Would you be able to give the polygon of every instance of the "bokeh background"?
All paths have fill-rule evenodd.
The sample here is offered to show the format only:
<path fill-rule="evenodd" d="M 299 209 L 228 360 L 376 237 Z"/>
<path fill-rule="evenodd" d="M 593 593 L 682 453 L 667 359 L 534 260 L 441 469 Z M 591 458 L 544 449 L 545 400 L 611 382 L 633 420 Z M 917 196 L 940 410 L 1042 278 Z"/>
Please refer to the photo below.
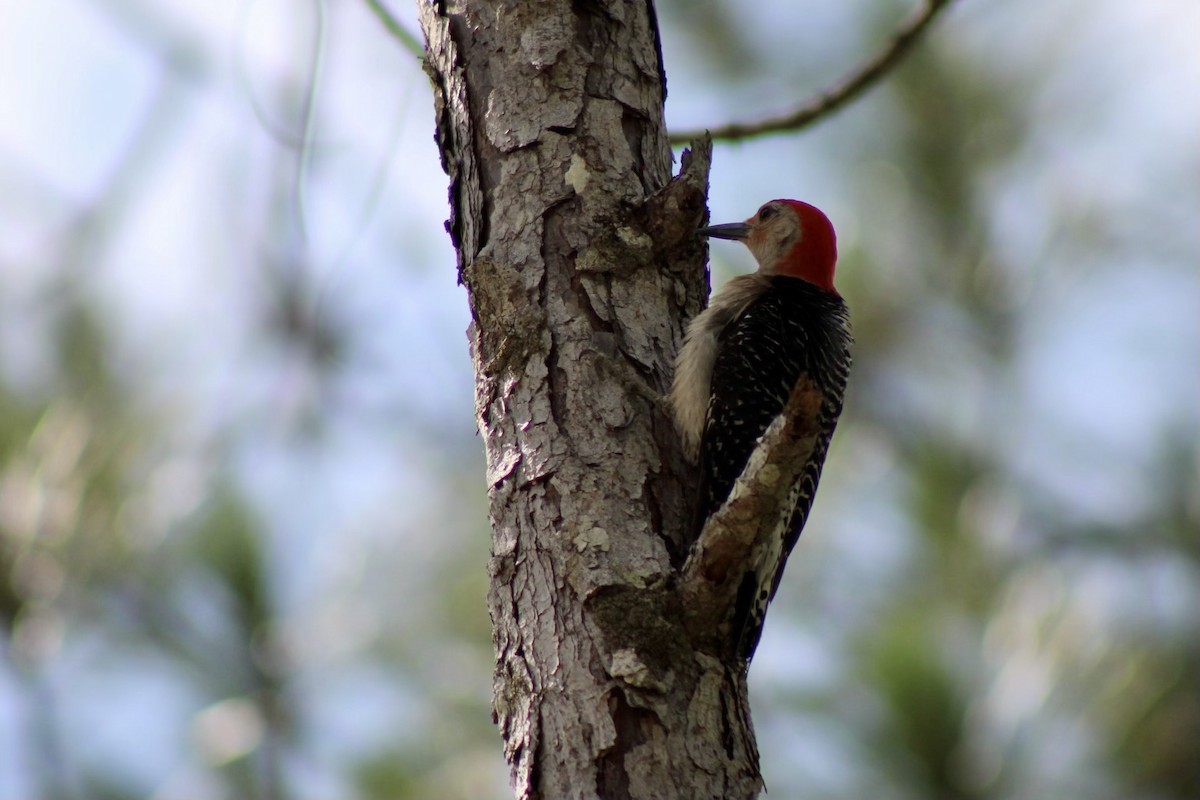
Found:
<path fill-rule="evenodd" d="M 492 650 L 484 597 L 489 539 L 465 331 L 469 314 L 446 233 L 446 184 L 434 148 L 431 93 L 409 41 L 386 28 L 364 0 L 38 0 L 0 8 L 0 799 L 506 798 L 507 775 L 489 713 Z M 1192 0 L 960 1 L 884 86 L 806 132 L 715 148 L 713 221 L 742 220 L 767 198 L 800 197 L 824 207 L 840 232 L 839 283 L 853 310 L 858 342 L 850 395 L 812 518 L 771 616 L 751 677 L 755 719 L 771 798 L 1200 798 L 1200 7 Z M 889 0 L 719 2 L 659 1 L 673 130 L 779 113 L 834 81 L 879 47 L 913 5 Z M 714 282 L 750 268 L 749 254 L 725 242 L 714 246 Z M 403 28 L 417 32 L 413 6 L 390 3 Z"/>

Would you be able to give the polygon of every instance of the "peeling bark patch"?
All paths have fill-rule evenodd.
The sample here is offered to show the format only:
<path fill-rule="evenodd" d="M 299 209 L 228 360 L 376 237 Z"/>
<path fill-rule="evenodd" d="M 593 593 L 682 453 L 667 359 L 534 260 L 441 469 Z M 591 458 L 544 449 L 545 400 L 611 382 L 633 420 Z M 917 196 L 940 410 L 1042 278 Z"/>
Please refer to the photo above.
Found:
<path fill-rule="evenodd" d="M 563 401 L 567 388 L 567 378 L 565 372 L 558 367 L 559 354 L 559 347 L 556 339 L 552 334 L 551 341 L 551 346 L 547 355 L 545 365 L 550 382 L 549 403 L 552 418 L 560 430 L 565 430 L 567 410 Z"/>
<path fill-rule="evenodd" d="M 577 272 L 572 277 L 571 286 L 577 296 L 580 309 L 595 332 L 609 335 L 613 332 L 611 303 L 607 284 L 602 279 L 598 280 Z M 611 355 L 615 352 L 616 346 L 600 347 L 606 355 Z"/>
<path fill-rule="evenodd" d="M 735 756 L 734 728 L 730 723 L 732 716 L 729 706 L 731 699 L 727 693 L 720 694 L 721 701 L 722 723 L 720 728 L 721 732 L 721 740 L 725 749 L 726 758 L 733 759 Z"/>
<path fill-rule="evenodd" d="M 464 275 L 469 285 L 487 287 L 486 291 L 472 292 L 473 308 L 481 340 L 480 356 L 484 359 L 486 374 L 496 376 L 511 372 L 521 373 L 526 360 L 539 349 L 544 322 L 544 312 L 527 288 L 521 270 L 486 259 L 476 259 L 467 269 Z"/>
<path fill-rule="evenodd" d="M 627 107 L 623 109 L 621 125 L 626 141 L 634 163 L 634 173 L 640 176 L 645 175 L 642 144 L 642 136 L 645 125 L 645 119 L 639 119 L 640 115 L 633 109 Z M 643 189 L 648 196 L 662 187 L 643 184 Z"/>
<path fill-rule="evenodd" d="M 664 685 L 653 680 L 647 667 L 638 657 L 636 650 L 630 649 L 620 649 L 612 653 L 612 658 L 607 670 L 610 675 L 632 686 L 636 686 L 640 688 L 653 688 L 660 691 L 666 689 Z"/>
<path fill-rule="evenodd" d="M 602 753 L 598 763 L 597 782 L 597 796 L 608 800 L 628 800 L 632 797 L 630 789 L 630 778 L 626 763 L 626 757 L 631 751 L 647 742 L 652 728 L 659 723 L 652 712 L 631 706 L 621 690 L 615 688 L 608 696 L 608 705 L 617 739 L 611 748 Z"/>
<path fill-rule="evenodd" d="M 503 52 L 491 69 L 507 79 L 495 81 L 487 97 L 487 110 L 484 116 L 488 141 L 501 152 L 510 152 L 538 141 L 544 132 L 553 127 L 568 127 L 574 124 L 584 106 L 585 65 L 566 54 L 571 45 L 572 30 L 565 23 L 561 14 L 548 13 L 541 3 L 509 3 L 498 7 L 496 19 L 499 37 L 519 43 L 517 47 Z"/>
<path fill-rule="evenodd" d="M 583 553 L 591 548 L 595 548 L 601 552 L 607 552 L 610 547 L 610 539 L 606 530 L 600 527 L 594 527 L 580 534 L 574 538 L 573 542 L 578 552 Z"/>

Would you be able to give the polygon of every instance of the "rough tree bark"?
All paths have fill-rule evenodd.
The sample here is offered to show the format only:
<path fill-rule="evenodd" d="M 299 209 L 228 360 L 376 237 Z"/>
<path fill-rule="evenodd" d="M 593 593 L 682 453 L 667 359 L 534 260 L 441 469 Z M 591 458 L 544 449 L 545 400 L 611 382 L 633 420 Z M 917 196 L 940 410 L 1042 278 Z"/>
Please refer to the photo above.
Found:
<path fill-rule="evenodd" d="M 489 599 L 496 652 L 494 707 L 518 798 L 750 798 L 761 791 L 757 754 L 748 716 L 743 672 L 719 635 L 724 611 L 684 611 L 684 562 L 687 555 L 688 470 L 662 402 L 685 320 L 699 311 L 707 294 L 703 245 L 693 232 L 706 219 L 708 144 L 699 144 L 674 181 L 662 109 L 665 87 L 652 5 L 619 0 L 423 2 L 420 11 L 436 98 L 438 142 L 450 182 L 451 232 L 474 320 L 469 333 L 476 376 L 476 411 L 486 450 L 493 546 Z"/>

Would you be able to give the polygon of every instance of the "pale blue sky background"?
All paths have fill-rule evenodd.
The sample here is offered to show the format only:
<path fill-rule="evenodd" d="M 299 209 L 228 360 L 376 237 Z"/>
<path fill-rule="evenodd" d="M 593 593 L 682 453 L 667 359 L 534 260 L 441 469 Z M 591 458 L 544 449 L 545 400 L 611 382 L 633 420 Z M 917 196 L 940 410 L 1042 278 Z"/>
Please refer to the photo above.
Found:
<path fill-rule="evenodd" d="M 117 337 L 118 369 L 143 387 L 144 413 L 171 421 L 141 496 L 131 501 L 149 548 L 196 508 L 215 469 L 230 465 L 269 531 L 299 687 L 311 687 L 296 797 L 341 797 L 340 764 L 362 745 L 393 734 L 397 717 L 415 734 L 437 712 L 429 697 L 490 693 L 490 665 L 478 653 L 420 647 L 422 598 L 443 589 L 430 565 L 462 556 L 482 574 L 487 554 L 480 441 L 475 434 L 465 299 L 446 232 L 446 179 L 437 162 L 428 82 L 411 55 L 387 36 L 362 2 L 329 2 L 319 31 L 314 3 L 42 0 L 0 6 L 0 372 L 33 393 L 46 381 L 45 297 L 65 262 L 95 298 Z M 890 374 L 895 401 L 988 433 L 1022 481 L 984 500 L 1002 550 L 1021 538 L 1022 503 L 1053 502 L 1065 519 L 1119 525 L 1152 500 L 1150 463 L 1164 438 L 1196 435 L 1200 360 L 1200 6 L 1191 0 L 962 1 L 934 31 L 937 41 L 1013 88 L 1031 131 L 1020 161 L 988 177 L 986 237 L 1026 303 L 1009 398 L 990 397 L 942 311 L 930 308 L 930 339 L 898 360 Z M 827 210 L 865 282 L 910 303 L 914 266 L 938 255 L 913 250 L 906 212 L 911 180 L 867 146 L 874 136 L 886 150 L 892 98 L 877 92 L 808 133 L 716 147 L 710 200 L 714 222 L 737 221 L 772 197 L 803 197 Z M 86 761 L 111 764 L 162 799 L 221 797 L 205 765 L 222 757 L 203 743 L 207 723 L 254 738 L 253 724 L 212 712 L 211 697 L 147 653 L 116 651 L 84 630 L 70 630 L 45 645 L 64 736 Z M 849 70 L 906 10 L 906 4 L 790 2 L 732 4 L 724 13 L 746 71 L 733 79 L 723 58 L 693 44 L 696 11 L 661 10 L 672 128 L 691 128 L 783 110 Z M 888 442 L 864 430 L 837 443 L 811 542 L 863 595 L 807 597 L 864 613 L 907 557 Z M 264 338 L 259 308 L 274 278 L 273 264 L 308 288 L 310 307 L 347 326 L 355 342 L 328 385 L 314 378 L 302 358 Z M 1168 564 L 1108 582 L 1090 575 L 1073 584 L 1096 615 L 1135 613 L 1180 626 L 1200 604 L 1195 583 Z M 846 752 L 788 715 L 756 717 L 773 795 L 787 797 L 792 768 L 833 792 L 845 780 Z M 843 667 L 818 628 L 783 618 L 755 661 L 755 696 L 826 681 Z M 0 665 L 0 799 L 33 792 L 23 724 L 35 699 Z M 991 693 L 998 717 L 1036 713 L 1050 669 L 1031 655 L 1023 675 L 1010 673 Z M 303 166 L 270 130 L 292 130 L 321 37 L 313 158 Z M 490 751 L 464 753 L 450 774 L 477 796 L 505 796 L 498 737 Z M 355 657 L 388 634 L 411 630 L 415 644 L 400 654 L 420 683 L 397 682 L 384 666 Z M 715 282 L 751 267 L 747 252 L 717 245 Z M 63 235 L 83 214 L 100 215 L 71 263 Z M 1027 603 L 1045 596 L 1053 577 L 1029 575 Z M 1071 240 L 1071 224 L 1104 224 L 1085 246 Z M 269 197 L 280 169 L 290 171 L 290 197 Z M 314 408 L 324 416 L 321 437 L 303 435 Z M 396 2 L 396 14 L 415 32 L 414 8 Z M 801 560 L 792 587 L 814 577 Z M 864 196 L 887 212 L 864 216 Z M 880 17 L 869 39 L 860 19 Z"/>

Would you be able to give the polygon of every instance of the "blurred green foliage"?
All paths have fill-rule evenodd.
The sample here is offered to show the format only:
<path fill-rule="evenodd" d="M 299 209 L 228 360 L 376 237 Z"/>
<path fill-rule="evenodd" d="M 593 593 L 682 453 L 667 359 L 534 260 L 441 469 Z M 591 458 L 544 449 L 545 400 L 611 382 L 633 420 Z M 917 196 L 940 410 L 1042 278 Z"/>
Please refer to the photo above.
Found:
<path fill-rule="evenodd" d="M 370 231 L 367 256 L 348 246 L 324 258 L 296 223 L 295 150 L 275 140 L 265 186 L 253 191 L 242 141 L 229 135 L 218 171 L 219 201 L 187 197 L 208 271 L 232 270 L 237 289 L 210 309 L 211 283 L 193 290 L 200 320 L 185 339 L 235 341 L 197 368 L 182 343 L 156 331 L 131 343 L 117 279 L 131 239 L 181 238 L 154 226 L 153 176 L 177 150 L 187 93 L 169 81 L 94 200 L 63 199 L 69 221 L 3 285 L 41 287 L 3 297 L 2 353 L 37 353 L 33 371 L 0 362 L 0 739 L 0 789 L 46 798 L 474 798 L 507 796 L 498 735 L 490 724 L 491 641 L 484 601 L 488 541 L 480 444 L 472 432 L 465 349 L 420 337 L 375 339 L 389 321 L 436 305 L 426 275 L 442 275 L 456 305 L 438 311 L 459 331 L 467 318 L 439 226 L 418 232 L 404 213 L 391 213 Z M 793 562 L 752 674 L 756 719 L 771 798 L 1194 798 L 1200 795 L 1200 616 L 1200 498 L 1196 408 L 1141 420 L 1113 417 L 1110 432 L 1154 430 L 1136 453 L 1117 452 L 1075 421 L 1090 408 L 1029 388 L 1049 316 L 1134 265 L 1151 282 L 1181 276 L 1195 289 L 1196 243 L 1160 220 L 1188 218 L 1171 186 L 1200 197 L 1200 171 L 1181 154 L 1173 183 L 1100 182 L 1112 195 L 1051 170 L 1089 143 L 1075 139 L 1065 155 L 1047 143 L 1095 124 L 1090 89 L 1060 108 L 1041 93 L 1067 70 L 1067 51 L 980 48 L 988 12 L 969 3 L 871 96 L 793 142 L 717 148 L 717 173 L 755 151 L 799 165 L 824 162 L 840 181 L 827 195 L 848 211 L 838 280 L 854 311 L 857 345 L 851 394 L 810 527 Z M 797 52 L 765 52 L 759 38 L 799 34 L 746 25 L 742 7 L 661 3 L 667 55 L 707 62 L 700 80 L 668 69 L 674 98 L 705 87 L 731 119 L 779 109 L 781 86 L 803 98 L 795 75 L 813 75 L 814 90 L 885 33 L 903 9 L 844 7 L 826 42 L 810 25 Z M 112 2 L 105 18 L 143 44 L 167 37 L 138 3 Z M 428 187 L 402 174 L 393 191 L 444 216 L 444 183 Z M 1126 324 L 1105 305 L 1102 326 L 1076 332 L 1073 356 L 1092 358 L 1091 342 Z M 293 113 L 312 53 L 303 51 L 277 91 Z M 416 66 L 362 8 L 377 59 L 394 50 L 417 79 Z M 1190 397 L 1177 362 L 1160 361 L 1159 395 Z M 198 56 L 170 80 L 221 86 L 209 61 Z M 1178 352 L 1194 353 L 1195 321 L 1165 320 Z M 384 298 L 382 316 L 354 290 L 367 260 L 386 265 L 361 293 Z M 339 61 L 323 97 L 343 98 L 355 72 Z M 345 172 L 378 177 L 382 162 L 357 151 Z M 321 122 L 367 123 L 332 100 Z M 345 177 L 317 156 L 313 184 Z M 1075 490 L 1055 484 L 1062 463 L 1076 465 Z M 391 369 L 382 353 L 404 347 L 408 370 Z M 314 201 L 314 217 L 341 219 L 343 207 Z M 243 65 L 249 94 L 271 69 Z M 415 103 L 424 139 L 432 122 L 425 102 Z M 1080 489 L 1094 464 L 1109 482 Z M 745 208 L 764 198 L 760 186 L 745 185 Z M 1152 355 L 1168 347 L 1158 340 L 1131 344 Z M 1086 385 L 1098 401 L 1119 386 Z M 192 397 L 215 382 L 215 404 Z M 326 260 L 352 268 L 317 276 Z M 331 133 L 318 156 L 344 146 Z M 1075 363 L 1057 365 L 1069 385 Z"/>

